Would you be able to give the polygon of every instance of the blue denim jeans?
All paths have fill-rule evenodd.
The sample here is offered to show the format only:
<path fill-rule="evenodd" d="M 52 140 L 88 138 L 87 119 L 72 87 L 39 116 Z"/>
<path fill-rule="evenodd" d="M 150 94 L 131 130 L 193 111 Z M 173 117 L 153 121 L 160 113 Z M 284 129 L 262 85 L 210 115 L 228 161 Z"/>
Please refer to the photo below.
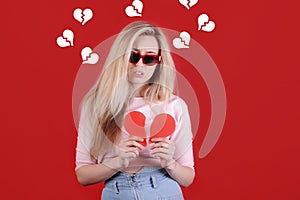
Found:
<path fill-rule="evenodd" d="M 109 179 L 105 181 L 105 186 L 102 192 L 102 200 L 184 200 L 181 189 L 178 183 L 169 176 L 165 169 L 154 167 L 144 167 L 137 173 L 133 176 L 127 173 L 119 172 Z"/>

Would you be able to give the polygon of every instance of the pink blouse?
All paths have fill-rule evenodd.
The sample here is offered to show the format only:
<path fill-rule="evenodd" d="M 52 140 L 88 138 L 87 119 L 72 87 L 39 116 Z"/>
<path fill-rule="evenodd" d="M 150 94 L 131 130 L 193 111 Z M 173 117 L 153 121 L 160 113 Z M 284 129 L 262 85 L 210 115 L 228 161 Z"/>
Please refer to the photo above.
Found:
<path fill-rule="evenodd" d="M 145 117 L 145 129 L 147 145 L 139 153 L 139 157 L 135 158 L 130 161 L 129 167 L 142 166 L 160 166 L 159 158 L 155 158 L 150 155 L 150 150 L 153 143 L 149 142 L 151 124 L 156 116 L 163 113 L 171 115 L 175 121 L 175 130 L 168 138 L 175 143 L 175 148 L 174 159 L 182 165 L 191 167 L 194 170 L 193 148 L 192 143 L 193 137 L 188 109 L 186 104 L 180 97 L 173 95 L 169 101 L 161 101 L 157 103 L 150 104 L 141 97 L 136 97 L 131 100 L 127 109 L 125 115 L 133 111 L 141 112 Z M 118 156 L 111 152 L 105 155 L 98 155 L 98 160 L 96 161 L 91 160 L 90 156 L 90 152 L 92 136 L 91 127 L 83 109 L 81 113 L 78 129 L 78 134 L 76 152 L 76 170 L 82 166 L 87 165 L 100 163 L 106 160 Z M 128 137 L 130 135 L 124 127 L 124 125 L 121 125 L 122 137 Z"/>

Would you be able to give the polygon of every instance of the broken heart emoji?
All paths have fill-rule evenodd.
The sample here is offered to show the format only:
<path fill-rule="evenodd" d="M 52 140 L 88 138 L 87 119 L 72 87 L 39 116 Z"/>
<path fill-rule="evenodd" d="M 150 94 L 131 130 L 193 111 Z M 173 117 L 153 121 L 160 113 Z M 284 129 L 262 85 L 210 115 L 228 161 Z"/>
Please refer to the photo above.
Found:
<path fill-rule="evenodd" d="M 134 0 L 132 3 L 132 6 L 127 6 L 125 10 L 125 12 L 127 15 L 127 16 L 131 17 L 142 16 L 142 13 L 143 5 L 142 1 L 138 0 Z"/>
<path fill-rule="evenodd" d="M 93 13 L 91 9 L 88 8 L 82 11 L 82 9 L 78 8 L 76 9 L 75 9 L 73 13 L 73 17 L 83 25 L 87 22 L 93 17 Z"/>
<path fill-rule="evenodd" d="M 185 32 L 181 32 L 179 36 L 179 38 L 175 38 L 173 41 L 173 46 L 178 49 L 185 48 L 189 48 L 190 36 L 190 34 L 189 33 L 184 31 Z"/>
<path fill-rule="evenodd" d="M 188 9 L 188 10 L 198 2 L 198 0 L 179 0 L 180 3 Z"/>
<path fill-rule="evenodd" d="M 168 137 L 169 136 L 174 132 L 176 124 L 174 119 L 171 115 L 164 113 L 163 113 L 156 116 L 155 117 L 151 124 L 150 129 L 150 135 L 149 142 L 151 142 L 151 139 L 154 138 Z M 146 143 L 147 135 L 145 128 L 145 124 L 146 118 L 144 114 L 140 112 L 136 111 L 132 111 L 125 116 L 124 121 L 124 126 L 127 132 L 131 135 L 139 137 L 144 138 L 144 142 L 138 142 L 144 146 L 147 146 L 147 141 Z"/>
<path fill-rule="evenodd" d="M 91 48 L 90 47 L 87 47 L 83 48 L 81 52 L 82 60 L 83 60 L 82 64 L 96 64 L 98 62 L 99 58 L 98 54 L 97 53 L 93 53 Z"/>
<path fill-rule="evenodd" d="M 201 14 L 198 18 L 198 30 L 202 30 L 208 32 L 209 32 L 213 31 L 215 27 L 215 23 L 214 22 L 209 20 L 209 18 L 207 14 Z"/>
<path fill-rule="evenodd" d="M 74 46 L 73 39 L 74 41 L 74 34 L 71 30 L 67 29 L 65 31 L 64 29 L 63 35 L 58 37 L 56 41 L 58 45 L 58 46 L 63 47 Z"/>

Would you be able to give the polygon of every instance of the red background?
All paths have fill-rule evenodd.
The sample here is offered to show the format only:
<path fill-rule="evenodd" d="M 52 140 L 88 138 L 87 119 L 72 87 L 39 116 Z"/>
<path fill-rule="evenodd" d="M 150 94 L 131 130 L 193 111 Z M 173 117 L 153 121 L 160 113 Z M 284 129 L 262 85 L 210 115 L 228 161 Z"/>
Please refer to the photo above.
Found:
<path fill-rule="evenodd" d="M 83 47 L 88 46 L 94 47 L 102 41 L 118 32 L 130 22 L 141 19 L 154 23 L 159 26 L 179 31 L 186 30 L 207 50 L 216 63 L 223 78 L 226 89 L 228 104 L 227 117 L 221 137 L 212 152 L 204 159 L 198 159 L 198 152 L 208 124 L 208 117 L 206 117 L 195 140 L 196 177 L 193 184 L 184 190 L 185 199 L 300 199 L 299 184 L 300 179 L 299 142 L 299 102 L 300 98 L 299 57 L 299 19 L 297 1 L 279 1 L 263 0 L 241 1 L 237 0 L 227 1 L 201 0 L 189 11 L 175 0 L 144 0 L 143 18 L 129 18 L 124 13 L 124 8 L 133 1 L 79 1 L 37 0 L 33 1 L 7 1 L 1 3 L 1 85 L 1 138 L 0 142 L 1 162 L 1 184 L 0 199 L 99 199 L 102 184 L 86 187 L 79 185 L 74 174 L 75 160 L 76 131 L 72 114 L 72 91 L 75 78 L 81 62 L 80 52 Z M 216 29 L 210 33 L 197 31 L 197 17 L 202 13 L 207 13 L 216 23 Z M 94 12 L 94 18 L 84 26 L 73 19 L 72 14 L 76 7 L 91 8 Z M 75 47 L 61 48 L 56 45 L 56 39 L 67 28 L 73 29 L 75 36 Z M 209 99 L 206 93 L 203 101 L 205 105 L 200 116 L 209 115 Z"/>

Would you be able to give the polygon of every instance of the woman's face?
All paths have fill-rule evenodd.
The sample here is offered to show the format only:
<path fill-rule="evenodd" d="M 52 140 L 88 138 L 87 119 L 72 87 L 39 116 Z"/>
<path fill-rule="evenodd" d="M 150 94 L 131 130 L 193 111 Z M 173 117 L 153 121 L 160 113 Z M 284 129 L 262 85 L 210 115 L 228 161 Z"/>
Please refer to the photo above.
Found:
<path fill-rule="evenodd" d="M 133 45 L 133 48 L 131 53 L 131 57 L 129 63 L 129 67 L 128 78 L 129 82 L 133 84 L 135 86 L 141 86 L 147 83 L 148 83 L 148 81 L 152 76 L 154 72 L 157 65 L 158 60 L 159 46 L 157 41 L 155 37 L 153 36 L 139 36 L 135 41 Z"/>

